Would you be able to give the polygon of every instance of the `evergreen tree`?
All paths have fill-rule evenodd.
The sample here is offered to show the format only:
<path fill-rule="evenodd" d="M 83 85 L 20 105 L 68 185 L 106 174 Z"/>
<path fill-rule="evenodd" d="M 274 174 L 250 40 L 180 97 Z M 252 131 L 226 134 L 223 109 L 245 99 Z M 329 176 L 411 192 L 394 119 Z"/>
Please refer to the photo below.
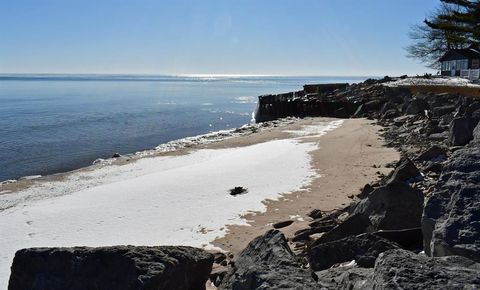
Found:
<path fill-rule="evenodd" d="M 480 0 L 473 1 L 463 0 L 441 0 L 444 5 L 454 6 L 455 10 L 445 13 L 441 13 L 439 14 L 431 20 L 425 20 L 426 25 L 435 30 L 445 31 L 448 43 L 460 45 L 480 44 Z"/>
<path fill-rule="evenodd" d="M 409 37 L 414 41 L 411 45 L 407 47 L 408 57 L 416 58 L 425 63 L 432 68 L 438 68 L 438 59 L 447 51 L 451 49 L 456 49 L 465 48 L 473 45 L 480 46 L 480 0 L 441 0 L 440 8 L 423 22 L 423 23 L 413 27 Z"/>

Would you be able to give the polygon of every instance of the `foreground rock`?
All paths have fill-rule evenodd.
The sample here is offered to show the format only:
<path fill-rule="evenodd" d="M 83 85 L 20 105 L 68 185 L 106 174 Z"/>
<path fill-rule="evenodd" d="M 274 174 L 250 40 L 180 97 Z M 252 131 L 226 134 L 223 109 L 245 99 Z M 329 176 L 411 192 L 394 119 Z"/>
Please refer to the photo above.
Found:
<path fill-rule="evenodd" d="M 205 284 L 211 272 L 214 256 L 202 250 L 190 247 L 175 247 L 171 246 L 151 247 L 117 246 L 115 247 L 89 248 L 85 247 L 67 248 L 40 248 L 24 249 L 17 252 L 13 262 L 8 290 L 30 290 L 34 289 L 63 290 L 103 289 L 130 290 L 138 289 L 147 290 L 173 289 L 198 290 L 205 289 Z"/>
<path fill-rule="evenodd" d="M 372 289 L 381 290 L 414 289 L 425 290 L 450 289 L 478 289 L 480 286 L 480 264 L 466 258 L 458 256 L 453 256 L 437 258 L 432 258 L 399 249 L 394 249 L 382 253 L 377 259 L 374 268 L 360 268 L 354 264 L 352 265 L 315 272 L 318 282 L 323 288 L 319 287 L 319 289 L 329 289 L 368 290 Z"/>
<path fill-rule="evenodd" d="M 372 225 L 375 230 L 396 230 L 420 227 L 423 205 L 423 192 L 412 188 L 408 185 L 399 181 L 393 181 L 393 182 L 377 188 L 369 194 L 367 198 L 360 201 L 353 209 L 353 214 L 360 214 L 368 217 Z"/>
<path fill-rule="evenodd" d="M 363 289 L 421 289 L 425 290 L 430 289 L 478 289 L 480 286 L 480 264 L 459 256 L 454 256 L 438 258 L 431 258 L 403 250 L 391 250 L 379 256 L 375 264 L 375 269 Z"/>
<path fill-rule="evenodd" d="M 308 259 L 312 270 L 317 271 L 327 269 L 336 264 L 340 263 L 349 262 L 353 260 L 361 267 L 373 267 L 376 259 L 380 253 L 384 252 L 387 250 L 399 248 L 397 244 L 372 234 L 363 234 L 361 235 L 348 237 L 340 240 L 326 243 L 322 243 L 318 240 L 311 245 L 308 254 Z"/>
<path fill-rule="evenodd" d="M 235 258 L 233 266 L 220 285 L 218 289 L 313 289 L 318 288 L 310 270 L 302 269 L 300 264 L 295 256 L 290 249 L 285 236 L 277 230 L 270 230 L 262 236 L 256 238 Z"/>
<path fill-rule="evenodd" d="M 424 236 L 424 246 L 426 254 L 434 256 L 461 255 L 480 262 L 480 133 L 477 126 L 474 140 L 464 148 L 455 152 L 446 163 L 435 190 L 425 205 L 422 221 L 422 228 Z"/>

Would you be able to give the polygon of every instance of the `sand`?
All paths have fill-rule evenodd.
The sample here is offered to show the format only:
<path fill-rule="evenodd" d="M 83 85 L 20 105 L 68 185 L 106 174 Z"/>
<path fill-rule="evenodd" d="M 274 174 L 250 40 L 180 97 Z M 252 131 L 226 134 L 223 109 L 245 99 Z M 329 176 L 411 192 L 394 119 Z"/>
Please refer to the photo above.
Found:
<path fill-rule="evenodd" d="M 363 186 L 374 181 L 378 178 L 378 173 L 387 174 L 392 170 L 385 165 L 399 159 L 400 155 L 395 149 L 384 147 L 384 140 L 378 135 L 381 127 L 366 119 L 350 119 L 344 121 L 341 127 L 332 131 L 321 137 L 308 138 L 303 142 L 318 141 L 319 148 L 311 153 L 313 166 L 320 176 L 316 178 L 306 187 L 294 193 L 285 194 L 278 200 L 266 200 L 267 211 L 261 213 L 257 212 L 245 215 L 248 225 L 228 225 L 228 233 L 223 237 L 215 240 L 213 244 L 227 251 L 238 253 L 254 238 L 272 228 L 272 223 L 291 219 L 296 220 L 293 224 L 280 230 L 291 238 L 294 232 L 306 226 L 311 219 L 305 215 L 314 209 L 331 211 L 345 206 L 352 201 L 349 196 L 358 194 Z M 260 141 L 270 138 L 283 138 L 287 137 L 284 132 L 274 130 L 243 141 L 250 145 L 256 139 Z M 314 123 L 316 119 L 312 118 L 303 120 L 287 128 L 290 130 Z M 241 140 L 231 140 L 237 147 L 241 144 Z"/>

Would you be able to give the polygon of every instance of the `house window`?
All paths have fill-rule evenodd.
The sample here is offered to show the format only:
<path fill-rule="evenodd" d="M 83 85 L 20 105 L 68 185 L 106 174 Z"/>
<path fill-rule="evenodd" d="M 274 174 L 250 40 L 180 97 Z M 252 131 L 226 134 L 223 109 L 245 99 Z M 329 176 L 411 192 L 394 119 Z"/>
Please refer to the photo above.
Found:
<path fill-rule="evenodd" d="M 472 69 L 479 69 L 480 64 L 479 59 L 472 59 Z"/>
<path fill-rule="evenodd" d="M 449 62 L 449 70 L 456 70 L 456 60 L 453 60 Z"/>
<path fill-rule="evenodd" d="M 446 61 L 444 62 L 443 63 L 443 71 L 450 71 L 450 61 Z"/>
<path fill-rule="evenodd" d="M 460 59 L 462 60 L 457 60 L 456 63 L 456 70 L 464 70 L 468 69 L 468 59 Z"/>

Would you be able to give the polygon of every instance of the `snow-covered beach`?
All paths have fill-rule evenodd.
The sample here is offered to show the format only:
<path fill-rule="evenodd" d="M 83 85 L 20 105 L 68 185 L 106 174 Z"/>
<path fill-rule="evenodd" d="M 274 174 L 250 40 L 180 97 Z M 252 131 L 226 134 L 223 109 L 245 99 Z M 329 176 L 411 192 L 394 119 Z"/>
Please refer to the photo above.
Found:
<path fill-rule="evenodd" d="M 0 212 L 0 245 L 2 249 L 0 256 L 0 287 L 5 288 L 8 281 L 10 267 L 15 251 L 28 247 L 76 246 L 97 246 L 122 244 L 145 245 L 187 245 L 211 248 L 210 242 L 226 233 L 226 224 L 246 225 L 246 220 L 241 216 L 249 212 L 261 212 L 267 209 L 263 201 L 267 199 L 275 200 L 282 194 L 299 190 L 309 184 L 318 174 L 312 165 L 311 151 L 318 149 L 318 137 L 342 125 L 342 121 L 318 120 L 302 130 L 282 130 L 292 138 L 280 138 L 241 147 L 192 150 L 185 154 L 144 158 L 122 164 L 108 164 L 94 169 L 74 171 L 59 180 L 34 182 L 31 186 L 13 193 L 0 194 L 1 204 L 10 206 Z M 237 196 L 228 195 L 228 190 L 236 186 L 248 187 L 248 193 Z"/>

